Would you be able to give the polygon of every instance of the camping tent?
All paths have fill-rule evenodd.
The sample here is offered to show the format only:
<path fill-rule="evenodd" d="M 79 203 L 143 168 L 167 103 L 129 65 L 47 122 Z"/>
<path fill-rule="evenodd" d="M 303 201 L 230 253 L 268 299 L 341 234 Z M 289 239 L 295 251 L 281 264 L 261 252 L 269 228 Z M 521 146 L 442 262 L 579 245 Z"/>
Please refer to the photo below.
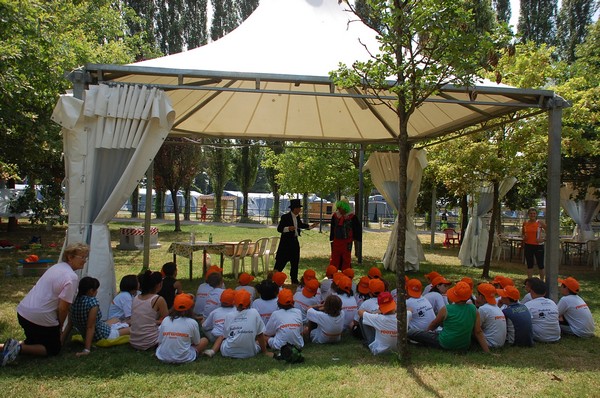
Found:
<path fill-rule="evenodd" d="M 142 163 L 130 162 L 136 171 L 123 176 L 130 193 L 167 134 L 182 136 L 198 137 L 368 143 L 395 143 L 399 128 L 396 116 L 386 105 L 370 101 L 371 97 L 358 89 L 348 90 L 339 89 L 330 81 L 329 72 L 338 68 L 339 61 L 349 65 L 358 60 L 365 60 L 379 49 L 375 32 L 360 22 L 336 0 L 262 0 L 256 10 L 242 25 L 220 40 L 186 52 L 130 65 L 91 64 L 69 74 L 73 85 L 73 97 L 63 96 L 57 106 L 54 119 L 63 126 L 70 202 L 69 241 L 86 241 L 96 245 L 89 232 L 94 221 L 92 206 L 95 190 L 75 187 L 83 184 L 80 180 L 94 180 L 106 174 L 93 159 L 112 149 L 119 151 L 122 144 L 131 150 L 130 159 L 139 158 Z M 560 124 L 564 100 L 547 90 L 518 89 L 482 80 L 476 87 L 465 88 L 448 85 L 424 102 L 411 117 L 408 128 L 411 142 L 439 136 L 519 110 L 529 110 L 530 115 L 548 112 L 550 123 L 549 201 L 558 196 L 558 186 L 554 187 L 560 168 Z M 102 109 L 92 110 L 98 92 L 106 94 L 110 89 L 126 92 L 111 110 L 127 114 L 122 127 L 136 123 L 139 110 L 129 106 L 129 90 L 151 92 L 158 102 L 151 109 L 162 110 L 150 119 L 159 132 L 149 131 L 153 144 L 146 147 L 128 146 L 129 140 L 110 136 L 101 138 L 105 146 L 89 146 L 86 133 L 77 138 L 67 131 L 93 131 L 101 128 L 107 119 Z M 105 243 L 101 249 L 93 248 L 86 274 L 101 266 L 103 275 L 114 274 L 110 249 Z M 558 222 L 558 207 L 549 221 L 549 234 Z M 105 202 L 109 213 L 115 206 L 107 196 L 98 197 Z M 103 290 L 115 284 L 99 278 Z M 382 92 L 385 102 L 393 102 L 395 97 Z M 116 210 L 126 200 L 119 195 Z M 103 304 L 111 294 L 102 294 Z M 85 118 L 76 116 L 85 109 Z M 91 117 L 98 117 L 98 123 L 93 122 Z M 65 119 L 66 112 L 74 116 Z M 103 216 L 97 222 L 108 219 Z"/>

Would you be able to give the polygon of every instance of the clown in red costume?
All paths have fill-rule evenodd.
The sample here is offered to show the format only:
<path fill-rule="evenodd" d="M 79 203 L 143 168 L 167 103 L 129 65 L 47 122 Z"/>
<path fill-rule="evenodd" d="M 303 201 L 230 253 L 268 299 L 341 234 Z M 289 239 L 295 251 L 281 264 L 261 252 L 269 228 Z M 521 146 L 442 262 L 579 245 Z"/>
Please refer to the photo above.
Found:
<path fill-rule="evenodd" d="M 331 252 L 330 264 L 341 270 L 351 267 L 351 255 L 353 242 L 362 242 L 362 228 L 359 220 L 353 212 L 352 214 L 350 205 L 345 198 L 336 202 L 336 211 L 332 216 L 330 228 L 330 238 L 332 253 Z"/>

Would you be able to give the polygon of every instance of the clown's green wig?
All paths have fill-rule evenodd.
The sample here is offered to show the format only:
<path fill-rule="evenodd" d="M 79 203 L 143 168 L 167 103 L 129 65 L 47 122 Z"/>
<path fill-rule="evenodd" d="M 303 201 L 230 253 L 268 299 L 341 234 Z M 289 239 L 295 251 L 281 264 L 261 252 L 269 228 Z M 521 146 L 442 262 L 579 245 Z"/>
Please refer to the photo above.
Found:
<path fill-rule="evenodd" d="M 340 200 L 335 203 L 337 209 L 341 209 L 342 210 L 346 213 L 350 213 L 351 212 L 351 208 L 350 204 L 346 201 L 342 200 Z"/>

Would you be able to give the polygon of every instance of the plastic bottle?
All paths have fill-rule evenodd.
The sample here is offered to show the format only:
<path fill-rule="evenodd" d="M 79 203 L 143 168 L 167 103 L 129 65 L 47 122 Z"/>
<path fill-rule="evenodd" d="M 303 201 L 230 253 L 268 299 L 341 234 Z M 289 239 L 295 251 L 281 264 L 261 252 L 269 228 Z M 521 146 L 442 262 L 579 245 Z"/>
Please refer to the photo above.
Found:
<path fill-rule="evenodd" d="M 192 232 L 190 235 L 190 242 L 191 244 L 195 244 L 195 233 Z"/>
<path fill-rule="evenodd" d="M 209 243 L 213 243 L 213 238 L 212 233 L 209 233 L 209 237 L 208 239 Z"/>

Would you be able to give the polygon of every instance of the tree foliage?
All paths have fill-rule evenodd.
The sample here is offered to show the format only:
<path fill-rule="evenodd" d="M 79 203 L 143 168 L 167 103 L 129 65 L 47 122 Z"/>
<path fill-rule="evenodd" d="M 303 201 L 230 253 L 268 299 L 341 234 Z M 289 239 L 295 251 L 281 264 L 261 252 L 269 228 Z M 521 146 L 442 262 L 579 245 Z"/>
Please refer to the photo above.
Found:
<path fill-rule="evenodd" d="M 378 16 L 380 23 L 370 25 L 371 18 L 360 15 L 362 21 L 376 31 L 380 44 L 379 53 L 371 53 L 371 58 L 366 61 L 357 61 L 351 66 L 343 65 L 331 75 L 338 86 L 357 88 L 377 96 L 385 90 L 397 97 L 397 101 L 389 106 L 398 116 L 399 135 L 397 139 L 400 160 L 399 175 L 399 206 L 396 268 L 398 295 L 398 348 L 400 359 L 405 362 L 408 358 L 406 334 L 406 315 L 404 265 L 406 230 L 406 206 L 407 166 L 409 149 L 408 138 L 408 122 L 417 107 L 447 83 L 468 86 L 472 84 L 476 74 L 492 60 L 496 59 L 496 43 L 503 34 L 493 23 L 493 19 L 483 18 L 482 24 L 474 17 L 480 13 L 479 2 L 443 0 L 398 1 L 367 0 L 367 15 Z"/>
<path fill-rule="evenodd" d="M 557 10 L 557 0 L 536 0 L 520 1 L 520 12 L 518 22 L 517 30 L 522 42 L 532 41 L 538 44 L 545 43 L 551 45 L 555 44 L 556 36 Z"/>
<path fill-rule="evenodd" d="M 558 16 L 557 23 L 557 43 L 560 59 L 568 63 L 575 62 L 575 49 L 577 45 L 583 42 L 586 36 L 588 25 L 592 22 L 592 17 L 597 7 L 596 0 L 563 0 Z"/>
<path fill-rule="evenodd" d="M 242 145 L 238 150 L 234 152 L 233 164 L 234 170 L 234 176 L 240 187 L 243 197 L 243 202 L 242 207 L 241 218 L 244 222 L 249 220 L 248 211 L 248 194 L 252 186 L 255 183 L 258 171 L 258 167 L 260 160 L 260 150 L 259 146 L 254 144 L 251 140 L 238 140 L 238 144 Z"/>

